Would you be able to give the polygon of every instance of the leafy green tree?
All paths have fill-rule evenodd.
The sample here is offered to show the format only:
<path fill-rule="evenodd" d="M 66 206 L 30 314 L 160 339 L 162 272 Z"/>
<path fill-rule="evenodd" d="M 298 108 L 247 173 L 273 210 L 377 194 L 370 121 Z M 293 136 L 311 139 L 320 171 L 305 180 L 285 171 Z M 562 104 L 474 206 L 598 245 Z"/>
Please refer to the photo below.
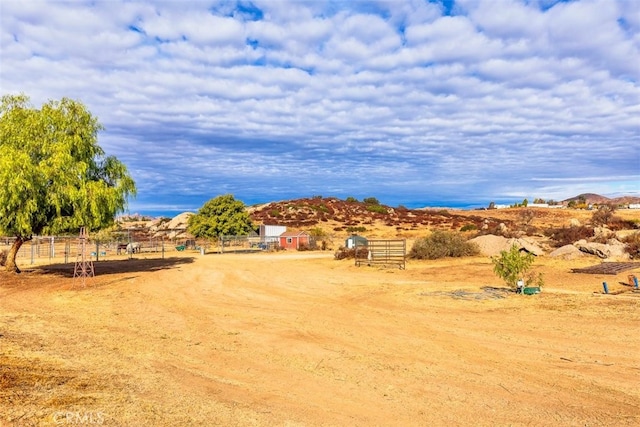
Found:
<path fill-rule="evenodd" d="M 198 213 L 189 218 L 188 231 L 198 238 L 214 238 L 226 235 L 248 235 L 254 228 L 252 222 L 243 202 L 235 199 L 232 194 L 225 194 L 214 198 L 205 203 L 199 210 Z"/>
<path fill-rule="evenodd" d="M 112 224 L 117 213 L 124 211 L 129 196 L 134 196 L 136 192 L 135 184 L 124 164 L 112 156 L 107 156 L 97 142 L 98 132 L 103 129 L 97 120 L 82 103 L 66 98 L 45 103 L 40 109 L 34 108 L 26 95 L 7 95 L 2 97 L 0 105 L 0 198 L 0 234 L 12 236 L 16 238 L 8 253 L 5 266 L 7 271 L 19 272 L 15 259 L 20 247 L 34 235 L 51 234 L 78 229 L 84 226 L 89 232 Z"/>
<path fill-rule="evenodd" d="M 530 271 L 535 259 L 535 255 L 525 251 L 521 251 L 518 245 L 514 243 L 508 251 L 504 250 L 500 252 L 500 255 L 491 258 L 494 267 L 493 269 L 495 274 L 504 280 L 507 285 L 516 290 L 518 280 L 523 280 L 526 286 L 533 285 L 536 281 L 539 287 L 543 282 L 542 275 L 534 276 Z"/>

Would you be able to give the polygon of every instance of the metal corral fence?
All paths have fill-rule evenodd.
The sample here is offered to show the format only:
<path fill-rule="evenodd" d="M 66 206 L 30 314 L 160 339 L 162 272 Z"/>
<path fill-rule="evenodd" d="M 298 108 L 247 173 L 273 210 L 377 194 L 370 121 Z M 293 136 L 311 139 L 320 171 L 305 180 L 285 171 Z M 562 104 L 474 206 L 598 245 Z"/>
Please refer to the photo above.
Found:
<path fill-rule="evenodd" d="M 118 240 L 101 241 L 89 238 L 86 243 L 86 255 L 95 261 L 110 259 L 118 259 L 131 258 L 142 253 L 152 257 L 164 258 L 165 254 L 174 255 L 178 252 L 182 252 L 186 250 L 200 250 L 205 247 L 206 241 L 201 246 L 194 240 L 188 240 L 138 239 L 134 241 Z M 27 259 L 29 264 L 62 263 L 75 262 L 81 251 L 81 242 L 78 236 L 36 236 L 22 245 L 17 254 L 16 259 L 19 263 L 24 263 Z M 0 237 L 0 251 L 9 251 L 15 240 L 11 237 Z"/>
<path fill-rule="evenodd" d="M 143 255 L 147 258 L 164 258 L 166 254 L 173 256 L 183 252 L 196 251 L 203 255 L 208 252 L 221 253 L 246 253 L 281 250 L 279 236 L 222 236 L 216 239 L 207 240 L 201 239 L 146 239 L 123 236 L 120 238 L 116 237 L 107 241 L 88 238 L 85 245 L 86 256 L 94 261 L 131 258 Z M 72 263 L 76 261 L 81 251 L 81 241 L 78 236 L 36 236 L 22 245 L 18 252 L 16 260 L 24 265 L 26 259 L 31 264 Z M 15 240 L 13 237 L 0 237 L 0 251 L 9 251 Z M 308 249 L 315 247 L 315 241 L 309 240 Z"/>
<path fill-rule="evenodd" d="M 365 241 L 356 241 L 355 252 L 355 265 L 360 266 L 361 264 L 374 265 L 392 265 L 397 266 L 401 269 L 405 269 L 406 265 L 406 239 L 392 240 L 369 240 Z"/>
<path fill-rule="evenodd" d="M 212 250 L 216 250 L 220 253 L 236 252 L 239 253 L 254 252 L 274 250 L 278 250 L 280 247 L 280 243 L 277 236 L 270 237 L 258 236 L 220 236 L 217 243 L 217 248 L 212 248 Z"/>

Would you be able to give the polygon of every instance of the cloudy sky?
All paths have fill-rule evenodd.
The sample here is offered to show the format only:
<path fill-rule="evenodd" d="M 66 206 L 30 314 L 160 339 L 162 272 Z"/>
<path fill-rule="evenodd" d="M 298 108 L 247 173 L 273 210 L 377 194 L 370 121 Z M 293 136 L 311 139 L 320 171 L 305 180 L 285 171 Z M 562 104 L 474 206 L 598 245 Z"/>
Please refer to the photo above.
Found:
<path fill-rule="evenodd" d="M 130 202 L 130 212 L 169 215 L 198 208 L 213 196 L 230 193 L 247 204 L 316 196 L 374 198 L 393 206 L 458 206 L 519 201 L 526 197 L 560 200 L 590 191 L 610 196 L 640 193 L 640 0 L 555 0 L 233 1 L 151 1 L 86 0 L 66 1 L 1 0 L 0 5 L 0 90 L 3 94 L 26 93 L 37 107 L 49 99 L 72 98 L 83 102 L 105 127 L 98 140 L 106 151 L 126 163 L 138 186 L 139 196 Z"/>

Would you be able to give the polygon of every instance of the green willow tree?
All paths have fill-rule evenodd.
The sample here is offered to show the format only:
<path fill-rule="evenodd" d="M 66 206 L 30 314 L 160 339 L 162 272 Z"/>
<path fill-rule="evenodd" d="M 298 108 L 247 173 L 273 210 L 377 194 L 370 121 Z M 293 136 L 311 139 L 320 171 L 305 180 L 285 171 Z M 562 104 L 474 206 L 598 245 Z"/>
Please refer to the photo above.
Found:
<path fill-rule="evenodd" d="M 20 247 L 34 235 L 53 234 L 85 227 L 88 231 L 100 229 L 113 223 L 115 215 L 126 207 L 128 197 L 136 195 L 135 184 L 124 164 L 112 156 L 107 156 L 97 142 L 98 132 L 104 128 L 82 103 L 66 98 L 45 103 L 40 109 L 33 108 L 27 95 L 3 95 L 0 106 L 0 202 L 0 235 L 15 236 L 15 240 L 7 256 L 6 271 L 19 272 L 15 259 Z"/>
<path fill-rule="evenodd" d="M 189 218 L 188 231 L 197 238 L 215 238 L 225 235 L 246 235 L 253 231 L 253 225 L 249 215 L 243 202 L 235 199 L 232 194 L 226 194 L 214 198 L 208 201 L 201 207 L 197 213 Z"/>

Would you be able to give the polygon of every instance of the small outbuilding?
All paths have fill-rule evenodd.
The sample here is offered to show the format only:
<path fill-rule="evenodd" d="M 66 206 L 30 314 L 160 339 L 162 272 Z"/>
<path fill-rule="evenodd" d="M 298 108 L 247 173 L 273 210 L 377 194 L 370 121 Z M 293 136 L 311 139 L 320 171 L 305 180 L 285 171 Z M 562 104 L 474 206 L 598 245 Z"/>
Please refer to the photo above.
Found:
<path fill-rule="evenodd" d="M 307 246 L 307 247 L 311 245 L 311 237 L 309 233 L 304 231 L 286 231 L 280 235 L 280 247 L 284 249 L 299 249 L 303 246 Z"/>
<path fill-rule="evenodd" d="M 367 244 L 367 239 L 364 237 L 355 234 L 350 236 L 345 240 L 345 247 L 349 249 L 355 248 L 357 246 L 366 246 Z"/>
<path fill-rule="evenodd" d="M 264 243 L 271 244 L 276 244 L 279 240 L 279 236 L 283 233 L 287 231 L 287 227 L 279 225 L 270 225 L 264 224 L 259 226 L 259 233 L 260 241 Z"/>

